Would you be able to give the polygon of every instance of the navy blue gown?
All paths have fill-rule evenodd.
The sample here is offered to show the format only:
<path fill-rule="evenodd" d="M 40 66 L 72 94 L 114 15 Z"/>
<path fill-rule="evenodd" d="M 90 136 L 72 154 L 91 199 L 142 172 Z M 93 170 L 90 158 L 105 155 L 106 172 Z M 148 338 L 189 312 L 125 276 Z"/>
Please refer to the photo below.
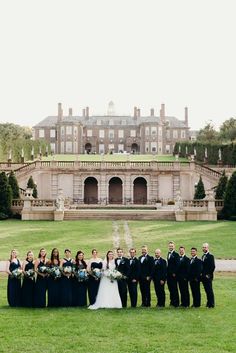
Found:
<path fill-rule="evenodd" d="M 46 301 L 47 283 L 47 278 L 46 276 L 44 277 L 38 274 L 37 273 L 37 278 L 35 283 L 34 300 L 34 307 L 41 308 L 47 307 L 46 306 Z M 45 266 L 45 264 L 41 261 L 40 260 L 38 267 L 38 272 L 40 267 Z"/>
<path fill-rule="evenodd" d="M 60 289 L 61 293 L 60 304 L 61 306 L 66 307 L 72 306 L 72 279 L 71 275 L 62 275 L 62 277 L 60 281 Z M 68 266 L 69 267 L 73 267 L 73 263 L 71 259 L 69 260 L 65 258 L 64 259 L 65 261 L 62 266 L 64 268 Z"/>
<path fill-rule="evenodd" d="M 35 279 L 33 276 L 32 278 L 24 276 L 21 291 L 21 295 L 22 301 L 21 305 L 24 307 L 33 307 L 34 305 L 34 295 L 35 283 Z M 25 271 L 32 270 L 34 270 L 34 266 L 33 261 L 29 261 L 26 265 L 25 267 Z"/>
<path fill-rule="evenodd" d="M 100 279 L 98 279 L 91 275 L 89 275 L 88 286 L 88 293 L 89 301 L 90 305 L 93 305 L 95 303 L 97 294 L 98 292 L 99 285 L 100 283 Z M 96 268 L 101 270 L 102 268 L 102 262 L 92 262 L 91 265 L 91 270 L 95 269 Z"/>
<path fill-rule="evenodd" d="M 9 305 L 9 306 L 14 307 L 19 307 L 21 304 L 21 279 L 19 278 L 12 278 L 10 274 L 8 277 L 7 293 L 7 297 Z M 18 259 L 17 258 L 17 263 L 13 262 L 10 262 L 9 267 L 9 271 L 11 272 L 17 269 L 18 268 L 20 268 L 20 263 Z"/>
<path fill-rule="evenodd" d="M 75 277 L 74 276 L 72 283 L 72 305 L 75 306 L 84 307 L 82 306 L 87 306 L 87 281 L 77 281 L 79 280 Z M 83 264 L 78 264 L 80 265 L 75 265 L 75 268 L 80 270 L 85 268 Z"/>
<path fill-rule="evenodd" d="M 61 278 L 54 278 L 53 276 L 49 275 L 48 278 L 48 307 L 59 307 L 60 305 L 60 288 Z M 50 264 L 51 265 L 47 266 L 51 268 L 55 266 L 55 264 Z M 59 267 L 59 264 L 58 265 Z"/>

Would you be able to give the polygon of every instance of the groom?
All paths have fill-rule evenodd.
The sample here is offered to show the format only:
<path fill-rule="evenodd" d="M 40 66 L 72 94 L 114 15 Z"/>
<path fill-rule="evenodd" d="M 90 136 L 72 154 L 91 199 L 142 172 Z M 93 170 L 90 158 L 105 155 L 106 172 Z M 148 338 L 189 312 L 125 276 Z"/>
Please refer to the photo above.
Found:
<path fill-rule="evenodd" d="M 116 270 L 118 270 L 125 278 L 118 280 L 118 285 L 119 293 L 121 300 L 122 303 L 122 307 L 127 307 L 127 280 L 129 273 L 129 260 L 125 257 L 123 255 L 123 250 L 120 248 L 118 248 L 117 251 L 117 257 L 115 260 Z"/>

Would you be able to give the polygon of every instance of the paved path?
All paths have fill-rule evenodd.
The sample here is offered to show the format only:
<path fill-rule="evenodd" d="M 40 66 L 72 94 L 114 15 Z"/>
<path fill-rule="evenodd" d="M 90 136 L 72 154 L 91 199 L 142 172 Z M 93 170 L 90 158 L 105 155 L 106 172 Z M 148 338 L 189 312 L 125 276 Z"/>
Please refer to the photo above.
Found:
<path fill-rule="evenodd" d="M 215 261 L 216 265 L 216 271 L 223 271 L 232 272 L 236 272 L 236 260 L 217 260 Z"/>

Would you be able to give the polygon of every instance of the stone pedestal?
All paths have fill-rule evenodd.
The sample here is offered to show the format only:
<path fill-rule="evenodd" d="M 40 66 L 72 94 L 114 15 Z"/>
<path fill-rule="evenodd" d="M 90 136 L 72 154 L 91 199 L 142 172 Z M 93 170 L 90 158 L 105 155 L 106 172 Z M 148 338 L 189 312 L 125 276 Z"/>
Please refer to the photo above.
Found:
<path fill-rule="evenodd" d="M 186 221 L 186 216 L 185 211 L 176 211 L 175 213 L 176 221 L 182 222 Z"/>
<path fill-rule="evenodd" d="M 64 219 L 64 211 L 60 210 L 55 210 L 54 213 L 54 221 L 63 221 Z"/>

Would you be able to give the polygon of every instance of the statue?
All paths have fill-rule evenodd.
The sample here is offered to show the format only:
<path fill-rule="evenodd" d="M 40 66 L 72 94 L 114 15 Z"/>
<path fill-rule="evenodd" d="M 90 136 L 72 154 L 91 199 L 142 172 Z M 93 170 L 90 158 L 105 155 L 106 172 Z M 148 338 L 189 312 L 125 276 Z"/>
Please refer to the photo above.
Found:
<path fill-rule="evenodd" d="M 64 198 L 62 189 L 59 189 L 58 195 L 56 201 L 56 210 L 59 211 L 64 211 L 64 203 L 65 199 Z"/>
<path fill-rule="evenodd" d="M 176 193 L 175 203 L 175 207 L 176 211 L 180 211 L 183 210 L 183 199 L 182 199 L 180 190 L 179 189 Z"/>

